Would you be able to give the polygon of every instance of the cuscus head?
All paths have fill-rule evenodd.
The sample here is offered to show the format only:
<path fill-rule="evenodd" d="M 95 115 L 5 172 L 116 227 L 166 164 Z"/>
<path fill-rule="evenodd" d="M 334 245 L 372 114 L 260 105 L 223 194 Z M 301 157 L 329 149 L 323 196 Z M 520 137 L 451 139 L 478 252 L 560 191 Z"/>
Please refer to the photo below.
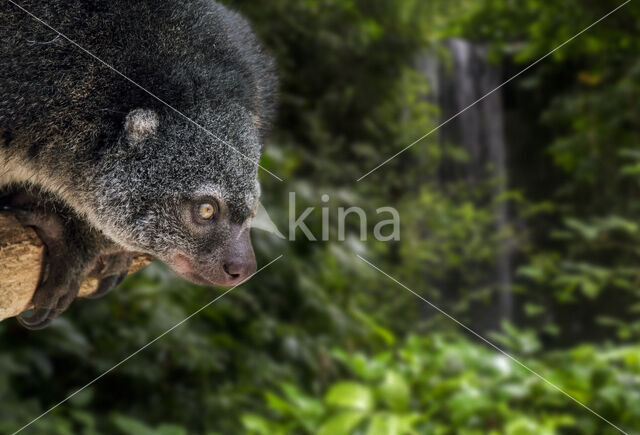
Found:
<path fill-rule="evenodd" d="M 149 253 L 166 263 L 179 274 L 196 283 L 207 285 L 236 285 L 251 276 L 256 271 L 256 261 L 250 238 L 251 221 L 257 210 L 260 193 L 257 171 L 261 148 L 259 129 L 252 114 L 239 107 L 231 107 L 211 113 L 202 113 L 192 122 L 165 108 L 131 110 L 126 117 L 117 148 L 99 172 L 98 181 L 101 192 L 99 204 L 86 214 L 106 234 L 127 249 Z"/>
<path fill-rule="evenodd" d="M 191 242 L 169 251 L 162 259 L 179 274 L 193 282 L 201 284 L 226 285 L 237 285 L 252 275 L 256 269 L 256 261 L 250 238 L 250 222 L 253 216 L 253 210 L 249 208 L 251 203 L 246 200 L 242 207 L 238 207 L 232 197 L 218 190 L 218 186 L 213 186 L 195 192 L 193 196 L 184 199 L 180 207 L 181 221 L 185 223 Z"/>

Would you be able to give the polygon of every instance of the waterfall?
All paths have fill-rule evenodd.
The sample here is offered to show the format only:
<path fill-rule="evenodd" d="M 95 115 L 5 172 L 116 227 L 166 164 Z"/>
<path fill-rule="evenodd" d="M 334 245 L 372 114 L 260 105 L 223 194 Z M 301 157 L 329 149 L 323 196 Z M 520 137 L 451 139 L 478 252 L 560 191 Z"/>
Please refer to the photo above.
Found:
<path fill-rule="evenodd" d="M 450 39 L 443 44 L 450 57 L 450 62 L 443 62 L 431 54 L 422 55 L 417 63 L 417 68 L 429 79 L 431 86 L 431 100 L 440 106 L 442 123 L 462 111 L 464 111 L 438 130 L 438 140 L 443 146 L 453 143 L 462 146 L 469 155 L 469 163 L 464 165 L 444 161 L 440 169 L 439 178 L 444 181 L 465 180 L 471 186 L 477 183 L 491 178 L 496 180 L 493 195 L 498 196 L 507 189 L 506 147 L 502 98 L 501 89 L 496 89 L 501 83 L 501 69 L 487 60 L 488 50 L 486 46 L 459 39 Z M 498 287 L 498 319 L 511 319 L 513 315 L 513 297 L 510 289 L 512 281 L 511 248 L 506 240 L 499 246 L 496 261 L 495 281 Z M 499 234 L 505 229 L 509 221 L 507 205 L 504 201 L 499 201 L 494 208 L 495 222 L 495 229 Z M 491 94 L 470 108 L 469 106 L 487 94 Z"/>

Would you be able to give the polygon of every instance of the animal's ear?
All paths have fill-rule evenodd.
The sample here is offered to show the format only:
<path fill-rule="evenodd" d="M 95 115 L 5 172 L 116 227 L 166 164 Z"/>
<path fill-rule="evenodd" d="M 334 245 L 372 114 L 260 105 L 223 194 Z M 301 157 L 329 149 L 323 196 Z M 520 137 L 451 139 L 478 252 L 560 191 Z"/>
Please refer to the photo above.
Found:
<path fill-rule="evenodd" d="M 127 141 L 133 145 L 137 145 L 145 139 L 151 136 L 156 132 L 158 125 L 158 116 L 152 109 L 134 109 L 127 114 L 124 127 L 124 133 Z"/>

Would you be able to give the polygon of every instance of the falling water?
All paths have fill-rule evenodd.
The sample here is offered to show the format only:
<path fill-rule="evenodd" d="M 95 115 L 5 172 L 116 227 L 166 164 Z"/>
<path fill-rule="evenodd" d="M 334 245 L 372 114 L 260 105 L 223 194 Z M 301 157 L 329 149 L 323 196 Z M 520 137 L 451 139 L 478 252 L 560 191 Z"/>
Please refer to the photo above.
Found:
<path fill-rule="evenodd" d="M 453 118 L 438 130 L 439 142 L 444 145 L 452 143 L 461 145 L 469 154 L 469 163 L 463 166 L 445 162 L 440 169 L 440 178 L 446 181 L 464 179 L 471 185 L 490 178 L 496 180 L 493 195 L 500 195 L 507 188 L 504 122 L 501 89 L 496 89 L 501 83 L 501 69 L 487 60 L 487 47 L 460 39 L 451 39 L 444 44 L 450 56 L 450 62 L 442 62 L 432 55 L 425 55 L 418 60 L 418 69 L 430 80 L 432 92 L 431 99 L 439 105 L 441 112 L 441 123 Z M 511 319 L 513 314 L 513 298 L 510 289 L 512 279 L 511 272 L 511 254 L 508 242 L 504 242 L 499 247 L 496 261 L 497 267 L 495 280 L 499 288 L 499 318 L 504 319 Z M 508 212 L 506 203 L 498 200 L 494 210 L 496 231 L 501 234 L 508 224 Z"/>

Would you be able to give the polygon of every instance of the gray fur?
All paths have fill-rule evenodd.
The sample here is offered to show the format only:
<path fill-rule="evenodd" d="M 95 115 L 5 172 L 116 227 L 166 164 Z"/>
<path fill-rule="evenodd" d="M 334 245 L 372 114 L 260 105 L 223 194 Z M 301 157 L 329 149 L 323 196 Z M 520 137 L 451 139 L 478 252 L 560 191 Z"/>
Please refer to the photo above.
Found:
<path fill-rule="evenodd" d="M 198 262 L 215 262 L 224 254 L 219 251 L 239 235 L 236 229 L 250 217 L 260 194 L 255 163 L 259 160 L 265 131 L 271 120 L 275 102 L 276 81 L 272 59 L 264 54 L 247 22 L 236 13 L 211 0 L 113 0 L 107 1 L 61 0 L 47 1 L 23 0 L 20 5 L 232 146 L 235 150 L 216 139 L 94 59 L 10 3 L 3 2 L 0 11 L 0 186 L 30 186 L 48 193 L 125 250 L 146 252 L 171 263 L 171 255 L 176 249 Z M 223 202 L 226 217 L 205 231 L 185 222 L 185 206 L 200 196 L 215 196 Z"/>

